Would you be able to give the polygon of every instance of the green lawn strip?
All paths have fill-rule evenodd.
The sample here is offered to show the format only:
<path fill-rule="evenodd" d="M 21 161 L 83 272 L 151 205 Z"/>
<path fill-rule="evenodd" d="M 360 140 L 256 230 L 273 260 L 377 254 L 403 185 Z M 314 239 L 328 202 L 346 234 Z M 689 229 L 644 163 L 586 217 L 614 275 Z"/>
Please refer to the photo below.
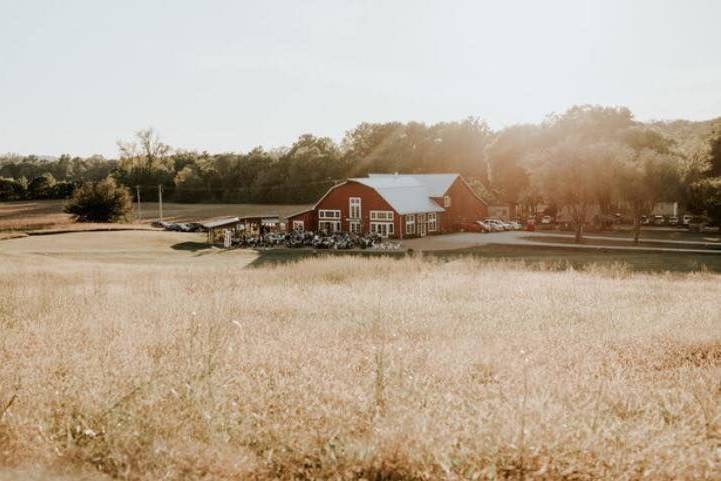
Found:
<path fill-rule="evenodd" d="M 620 264 L 627 265 L 631 270 L 641 272 L 692 272 L 706 270 L 713 272 L 721 272 L 721 256 L 689 253 L 665 253 L 638 251 L 625 251 L 597 249 L 583 249 L 559 247 L 490 244 L 464 249 L 426 252 L 426 256 L 434 256 L 444 259 L 461 259 L 467 257 L 492 261 L 499 260 L 518 260 L 530 265 L 535 265 L 562 270 L 569 268 L 581 269 L 594 265 L 608 266 Z"/>
<path fill-rule="evenodd" d="M 703 244 L 688 244 L 673 242 L 661 242 L 656 240 L 651 241 L 641 238 L 639 244 L 634 244 L 630 239 L 624 240 L 620 238 L 616 240 L 584 238 L 580 245 L 593 246 L 610 246 L 633 247 L 645 247 L 652 248 L 656 247 L 680 249 L 698 249 L 721 250 L 721 243 L 707 242 Z M 559 243 L 573 245 L 577 245 L 573 237 L 548 236 L 542 235 L 524 236 L 524 240 L 546 243 Z M 694 242 L 703 242 L 701 239 Z"/>

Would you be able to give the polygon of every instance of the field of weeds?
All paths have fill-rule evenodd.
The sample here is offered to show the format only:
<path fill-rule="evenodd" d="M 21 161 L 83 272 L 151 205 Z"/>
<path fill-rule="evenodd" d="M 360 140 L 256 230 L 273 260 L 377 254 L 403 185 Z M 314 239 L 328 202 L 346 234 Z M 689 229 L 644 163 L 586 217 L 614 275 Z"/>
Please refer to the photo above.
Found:
<path fill-rule="evenodd" d="M 99 479 L 162 480 L 239 479 L 465 479 L 666 480 L 719 479 L 721 475 L 721 277 L 713 274 L 661 275 L 634 274 L 620 267 L 554 272 L 506 263 L 480 263 L 467 259 L 448 262 L 331 257 L 247 270 L 215 265 L 157 270 L 152 267 L 107 265 L 81 269 L 23 259 L 0 261 L 0 479 Z"/>

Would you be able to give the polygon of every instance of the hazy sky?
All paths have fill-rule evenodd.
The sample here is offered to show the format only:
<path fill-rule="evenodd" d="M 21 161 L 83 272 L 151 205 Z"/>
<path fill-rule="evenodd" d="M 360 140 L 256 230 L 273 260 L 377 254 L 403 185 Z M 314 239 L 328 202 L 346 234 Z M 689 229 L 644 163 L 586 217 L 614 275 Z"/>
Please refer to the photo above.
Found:
<path fill-rule="evenodd" d="M 516 122 L 535 122 L 577 103 L 627 105 L 639 119 L 705 119 L 721 115 L 721 0 L 418 1 L 222 1 L 0 0 L 0 152 L 116 156 L 116 139 L 129 137 L 137 130 L 152 125 L 171 146 L 212 151 L 245 151 L 257 145 L 271 147 L 289 144 L 306 132 L 338 138 L 361 121 L 420 120 L 428 123 L 479 116 L 496 129 Z"/>

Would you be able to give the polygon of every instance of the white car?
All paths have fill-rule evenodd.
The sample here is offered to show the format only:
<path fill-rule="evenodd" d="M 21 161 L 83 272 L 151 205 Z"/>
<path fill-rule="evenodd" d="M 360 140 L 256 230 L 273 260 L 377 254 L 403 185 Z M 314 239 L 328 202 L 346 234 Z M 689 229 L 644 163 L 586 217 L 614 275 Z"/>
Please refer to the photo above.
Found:
<path fill-rule="evenodd" d="M 522 225 L 518 222 L 512 220 L 507 222 L 511 227 L 512 230 L 522 230 Z"/>
<path fill-rule="evenodd" d="M 683 225 L 687 225 L 692 221 L 694 216 L 690 214 L 686 214 L 682 216 L 682 223 Z"/>
<path fill-rule="evenodd" d="M 552 218 L 551 216 L 547 215 L 546 215 L 542 217 L 541 222 L 543 224 L 552 224 L 553 219 Z"/>
<path fill-rule="evenodd" d="M 493 232 L 494 230 L 494 226 L 487 222 L 478 220 L 480 221 L 476 221 L 476 223 L 480 226 L 481 230 L 481 232 Z"/>
<path fill-rule="evenodd" d="M 496 232 L 508 230 L 510 229 L 510 226 L 506 224 L 499 219 L 492 218 L 488 218 L 483 221 L 484 222 L 488 224 L 493 228 L 491 232 Z"/>

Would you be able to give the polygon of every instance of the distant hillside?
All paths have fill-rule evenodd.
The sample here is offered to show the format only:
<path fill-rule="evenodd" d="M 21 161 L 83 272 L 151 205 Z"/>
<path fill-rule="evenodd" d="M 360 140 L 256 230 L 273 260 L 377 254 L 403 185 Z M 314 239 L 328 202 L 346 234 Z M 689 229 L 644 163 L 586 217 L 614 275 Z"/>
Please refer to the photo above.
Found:
<path fill-rule="evenodd" d="M 34 155 L 33 157 L 37 158 L 38 160 L 52 162 L 56 161 L 60 158 L 58 156 L 48 155 Z M 8 153 L 0 154 L 0 160 L 23 158 L 26 157 L 10 152 L 6 152 Z"/>
<path fill-rule="evenodd" d="M 683 152 L 691 151 L 693 146 L 698 145 L 699 142 L 706 142 L 713 130 L 714 126 L 721 126 L 721 116 L 717 118 L 705 121 L 674 120 L 672 121 L 658 121 L 645 124 L 657 130 L 667 137 L 674 140 L 679 150 Z"/>

